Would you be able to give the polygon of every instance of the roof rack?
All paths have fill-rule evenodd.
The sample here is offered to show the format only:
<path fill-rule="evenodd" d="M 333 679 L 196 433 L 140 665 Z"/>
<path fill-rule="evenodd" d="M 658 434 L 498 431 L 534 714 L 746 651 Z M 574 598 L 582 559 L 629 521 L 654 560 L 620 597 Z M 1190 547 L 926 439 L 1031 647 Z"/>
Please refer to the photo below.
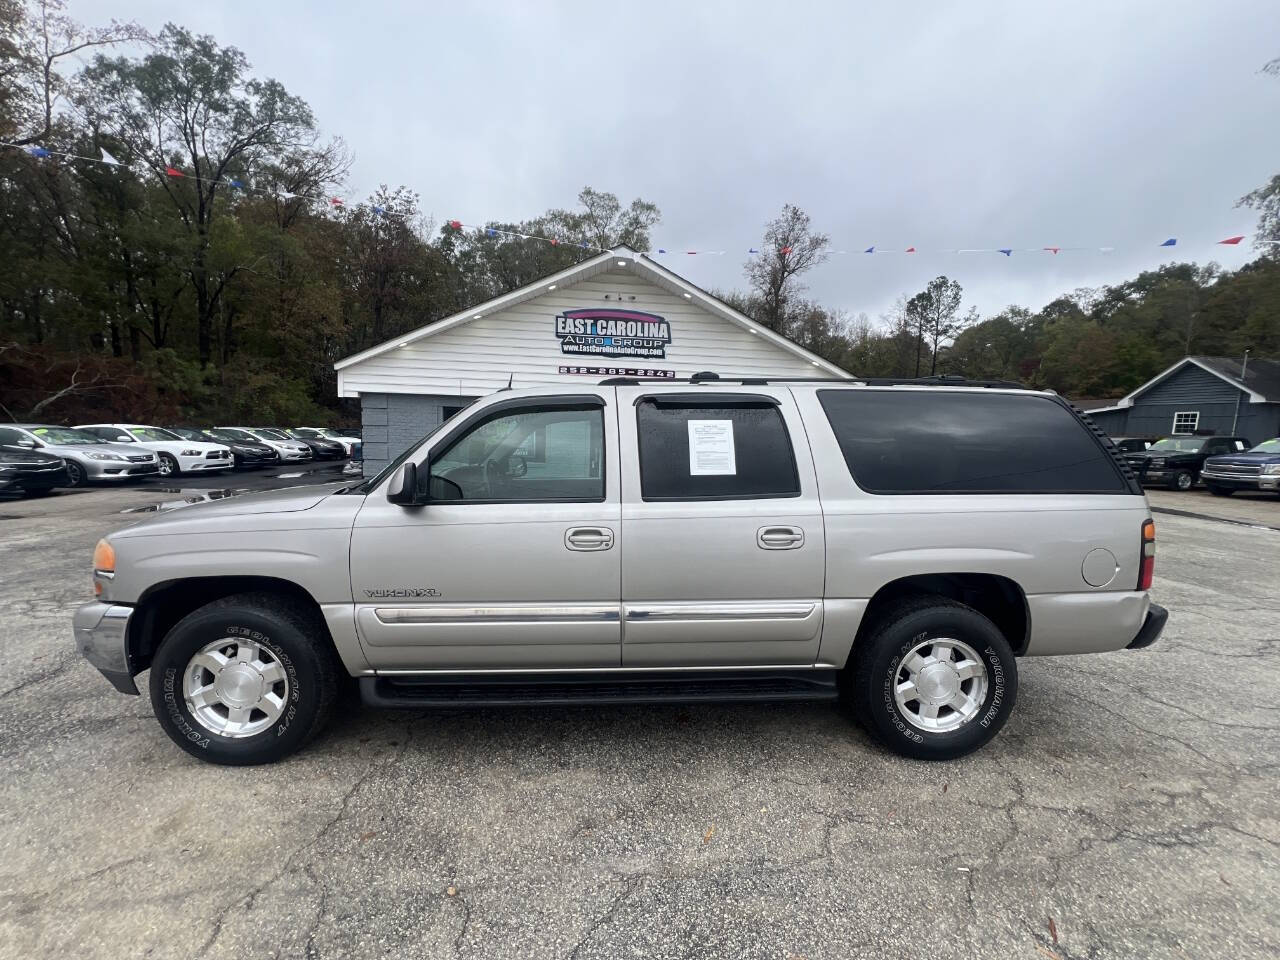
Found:
<path fill-rule="evenodd" d="M 855 376 L 848 378 L 820 377 L 723 377 L 710 372 L 699 372 L 688 378 L 642 377 L 620 376 L 606 378 L 597 383 L 601 386 L 615 386 L 638 385 L 645 383 L 669 383 L 710 384 L 725 383 L 743 385 L 765 385 L 791 383 L 820 383 L 861 384 L 869 386 L 894 386 L 903 385 L 926 386 L 954 386 L 972 388 L 1013 389 L 1025 390 L 1032 389 L 1021 383 L 996 379 L 988 380 L 978 380 L 949 375 L 913 378 L 876 378 Z"/>

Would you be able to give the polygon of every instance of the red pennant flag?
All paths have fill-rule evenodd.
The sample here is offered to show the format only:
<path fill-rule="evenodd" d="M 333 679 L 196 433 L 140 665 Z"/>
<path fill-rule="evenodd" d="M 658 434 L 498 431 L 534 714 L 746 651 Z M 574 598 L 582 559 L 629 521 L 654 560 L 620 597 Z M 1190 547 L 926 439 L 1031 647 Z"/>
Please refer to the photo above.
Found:
<path fill-rule="evenodd" d="M 167 166 L 165 170 L 166 175 L 172 177 L 185 177 L 185 174 L 171 166 Z"/>
<path fill-rule="evenodd" d="M 344 202 L 341 198 L 334 197 L 329 200 L 332 207 L 342 207 Z"/>
<path fill-rule="evenodd" d="M 904 253 L 915 253 L 917 249 L 913 246 L 906 249 Z"/>
<path fill-rule="evenodd" d="M 1059 247 L 1044 247 L 1043 250 L 1051 252 L 1055 255 L 1057 255 L 1061 248 Z"/>
<path fill-rule="evenodd" d="M 453 229 L 461 230 L 463 225 L 461 221 L 457 220 L 449 220 L 449 226 L 453 228 Z"/>
<path fill-rule="evenodd" d="M 1238 245 L 1244 238 L 1244 234 L 1239 236 L 1234 236 L 1217 242 L 1221 245 Z"/>
<path fill-rule="evenodd" d="M 549 243 L 553 246 L 558 246 L 559 242 L 557 238 L 551 238 Z"/>
<path fill-rule="evenodd" d="M 780 249 L 780 253 L 784 256 L 789 255 L 792 251 L 793 248 L 790 246 L 785 246 Z"/>

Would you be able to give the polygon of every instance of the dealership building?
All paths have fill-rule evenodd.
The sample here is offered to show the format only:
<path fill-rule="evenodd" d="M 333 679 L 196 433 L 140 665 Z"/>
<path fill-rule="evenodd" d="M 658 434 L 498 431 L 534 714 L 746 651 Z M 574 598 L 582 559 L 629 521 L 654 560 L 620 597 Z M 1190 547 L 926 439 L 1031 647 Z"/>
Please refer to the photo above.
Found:
<path fill-rule="evenodd" d="M 650 258 L 620 246 L 560 272 L 337 362 L 338 395 L 360 398 L 366 475 L 372 475 L 461 407 L 501 388 L 592 383 L 609 376 L 685 378 L 707 370 L 725 377 L 850 377 L 847 372 L 762 326 Z"/>

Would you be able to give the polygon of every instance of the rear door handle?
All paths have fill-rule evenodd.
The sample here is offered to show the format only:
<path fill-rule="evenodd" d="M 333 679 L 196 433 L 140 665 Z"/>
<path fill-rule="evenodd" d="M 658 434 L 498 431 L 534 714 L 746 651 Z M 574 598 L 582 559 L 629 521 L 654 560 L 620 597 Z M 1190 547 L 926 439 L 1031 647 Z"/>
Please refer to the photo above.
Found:
<path fill-rule="evenodd" d="M 614 535 L 611 529 L 604 527 L 577 527 L 566 530 L 564 541 L 568 549 L 578 551 L 601 551 L 610 549 L 613 545 Z"/>
<path fill-rule="evenodd" d="M 804 545 L 804 532 L 800 527 L 780 526 L 760 527 L 757 532 L 757 540 L 759 548 L 771 550 L 796 549 Z"/>

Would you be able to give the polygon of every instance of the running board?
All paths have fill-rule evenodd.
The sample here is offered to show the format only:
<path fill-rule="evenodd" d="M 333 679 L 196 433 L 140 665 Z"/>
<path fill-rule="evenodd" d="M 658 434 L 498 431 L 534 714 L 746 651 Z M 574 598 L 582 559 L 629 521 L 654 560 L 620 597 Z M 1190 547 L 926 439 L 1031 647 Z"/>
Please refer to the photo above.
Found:
<path fill-rule="evenodd" d="M 445 707 L 474 707 L 611 704 L 763 702 L 837 700 L 836 670 L 813 669 L 801 671 L 678 671 L 630 672 L 623 674 L 581 673 L 478 675 L 402 675 L 359 678 L 361 697 L 366 704 L 379 707 L 422 709 Z"/>

